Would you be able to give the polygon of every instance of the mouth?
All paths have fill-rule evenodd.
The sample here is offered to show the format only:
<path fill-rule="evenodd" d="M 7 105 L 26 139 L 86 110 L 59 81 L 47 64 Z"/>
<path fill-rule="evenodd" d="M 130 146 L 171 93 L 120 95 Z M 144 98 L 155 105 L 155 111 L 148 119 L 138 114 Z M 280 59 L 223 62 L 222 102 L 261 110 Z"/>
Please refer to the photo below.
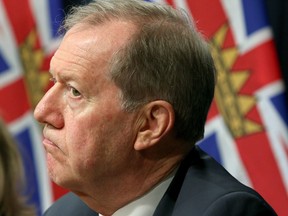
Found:
<path fill-rule="evenodd" d="M 43 144 L 46 150 L 52 148 L 59 148 L 57 145 L 50 140 L 44 137 L 43 142 Z"/>

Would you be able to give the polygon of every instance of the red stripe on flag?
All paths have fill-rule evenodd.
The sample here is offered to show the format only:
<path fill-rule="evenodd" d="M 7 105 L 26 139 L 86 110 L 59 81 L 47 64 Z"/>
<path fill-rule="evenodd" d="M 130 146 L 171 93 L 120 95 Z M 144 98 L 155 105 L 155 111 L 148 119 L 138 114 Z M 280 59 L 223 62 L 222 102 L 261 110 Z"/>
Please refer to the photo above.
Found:
<path fill-rule="evenodd" d="M 15 120 L 27 112 L 30 108 L 30 106 L 28 102 L 29 101 L 27 95 L 25 86 L 24 81 L 23 79 L 20 79 L 10 84 L 1 89 L 0 90 L 0 110 L 1 116 L 6 122 L 10 122 Z"/>
<path fill-rule="evenodd" d="M 209 112 L 207 117 L 207 121 L 211 120 L 213 117 L 219 116 L 219 111 L 217 107 L 217 105 L 214 99 L 212 103 L 213 104 L 211 104 Z"/>
<path fill-rule="evenodd" d="M 203 34 L 209 38 L 213 36 L 213 35 L 227 20 L 226 16 L 223 10 L 219 0 L 193 0 L 195 1 L 189 0 L 191 1 L 186 1 L 191 12 L 195 20 L 197 27 Z"/>
<path fill-rule="evenodd" d="M 252 135 L 243 137 L 237 140 L 237 145 L 242 159 L 244 163 L 254 188 L 266 199 L 268 203 L 270 203 L 279 215 L 288 215 L 288 207 L 282 204 L 288 203 L 288 199 L 285 187 L 280 173 L 273 153 L 270 146 L 269 142 L 265 133 L 259 133 Z M 277 196 L 274 195 L 277 194 Z"/>
<path fill-rule="evenodd" d="M 30 8 L 29 1 L 27 0 L 20 0 L 22 1 L 14 0 L 3 0 L 5 8 L 15 35 L 18 44 L 19 44 L 23 43 L 27 36 L 35 26 L 35 22 Z"/>
<path fill-rule="evenodd" d="M 259 45 L 249 52 L 242 56 L 239 56 L 232 69 L 236 71 L 239 70 L 248 69 L 250 73 L 250 77 L 249 78 L 243 87 L 239 92 L 245 94 L 250 94 L 269 84 L 279 80 L 281 77 L 281 75 L 275 48 L 274 46 L 274 42 L 271 40 Z"/>

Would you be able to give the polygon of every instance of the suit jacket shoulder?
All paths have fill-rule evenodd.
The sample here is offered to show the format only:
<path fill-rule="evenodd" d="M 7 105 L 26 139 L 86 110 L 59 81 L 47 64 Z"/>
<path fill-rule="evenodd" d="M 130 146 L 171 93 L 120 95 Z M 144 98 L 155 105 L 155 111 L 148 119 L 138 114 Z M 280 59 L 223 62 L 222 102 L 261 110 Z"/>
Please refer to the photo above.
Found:
<path fill-rule="evenodd" d="M 167 191 L 159 204 L 153 216 L 167 216 L 171 215 L 176 216 L 189 216 L 193 215 L 202 216 L 202 215 L 209 216 L 232 216 L 236 215 L 247 216 L 254 216 L 259 215 L 264 216 L 277 215 L 274 211 L 264 199 L 254 190 L 242 184 L 233 177 L 219 164 L 196 146 L 187 156 L 182 163 Z"/>
<path fill-rule="evenodd" d="M 44 216 L 71 216 L 98 216 L 98 214 L 90 209 L 79 197 L 74 194 L 70 192 L 62 197 L 53 204 L 44 214 Z"/>

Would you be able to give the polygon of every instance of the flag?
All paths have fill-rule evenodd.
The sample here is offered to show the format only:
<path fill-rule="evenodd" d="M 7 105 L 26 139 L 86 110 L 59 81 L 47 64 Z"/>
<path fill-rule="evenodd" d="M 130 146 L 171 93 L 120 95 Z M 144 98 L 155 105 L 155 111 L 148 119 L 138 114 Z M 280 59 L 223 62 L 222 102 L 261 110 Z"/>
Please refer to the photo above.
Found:
<path fill-rule="evenodd" d="M 253 188 L 262 195 L 280 216 L 288 215 L 288 126 L 288 111 L 285 101 L 285 90 L 278 63 L 272 33 L 268 23 L 264 0 L 201 0 L 168 0 L 159 2 L 171 4 L 177 8 L 183 8 L 194 20 L 198 29 L 209 42 L 218 73 L 218 81 L 215 93 L 215 97 L 210 110 L 205 128 L 205 137 L 198 145 L 217 160 L 235 177 L 244 184 Z"/>
<path fill-rule="evenodd" d="M 7 124 L 8 128 L 14 136 L 18 146 L 24 163 L 25 181 L 27 186 L 23 193 L 28 199 L 28 203 L 36 206 L 38 215 L 41 215 L 44 210 L 52 203 L 55 198 L 55 190 L 49 179 L 46 171 L 45 156 L 42 145 L 42 136 L 41 131 L 33 116 L 33 109 L 48 87 L 49 76 L 47 72 L 49 68 L 49 61 L 55 49 L 59 43 L 59 39 L 57 35 L 57 30 L 63 16 L 61 10 L 61 0 L 1 0 L 0 3 L 0 114 Z"/>

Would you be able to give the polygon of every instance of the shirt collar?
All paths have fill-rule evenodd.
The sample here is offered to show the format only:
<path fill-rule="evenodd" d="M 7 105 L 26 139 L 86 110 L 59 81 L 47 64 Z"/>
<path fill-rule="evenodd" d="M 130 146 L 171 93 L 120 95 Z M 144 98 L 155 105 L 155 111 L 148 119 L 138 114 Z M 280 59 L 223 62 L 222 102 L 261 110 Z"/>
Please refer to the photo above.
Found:
<path fill-rule="evenodd" d="M 175 174 L 175 172 L 173 172 L 170 176 L 160 183 L 149 192 L 143 196 L 136 200 L 117 210 L 112 216 L 146 216 L 153 215 L 154 212 L 157 206 L 164 194 L 168 188 Z M 103 216 L 100 213 L 99 216 Z"/>

